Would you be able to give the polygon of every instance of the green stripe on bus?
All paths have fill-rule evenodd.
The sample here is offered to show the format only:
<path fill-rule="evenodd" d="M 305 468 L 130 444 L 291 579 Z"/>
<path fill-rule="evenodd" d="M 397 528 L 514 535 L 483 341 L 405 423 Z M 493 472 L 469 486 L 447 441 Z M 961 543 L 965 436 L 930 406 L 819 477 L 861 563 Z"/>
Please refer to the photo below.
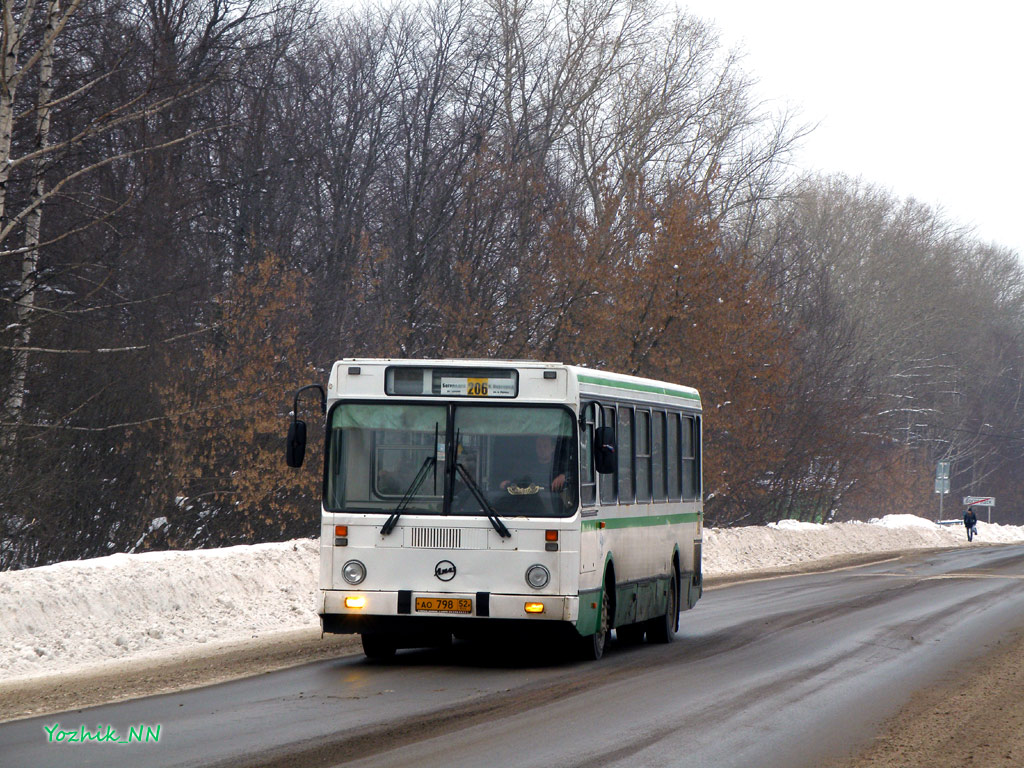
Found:
<path fill-rule="evenodd" d="M 619 381 L 581 374 L 577 376 L 579 382 L 636 391 L 668 395 L 693 400 L 700 401 L 700 397 L 697 393 L 660 386 L 632 383 Z"/>
<path fill-rule="evenodd" d="M 696 512 L 667 515 L 661 515 L 638 517 L 605 518 L 601 520 L 591 519 L 582 521 L 582 531 L 600 529 L 602 522 L 605 529 L 611 529 L 637 527 L 645 527 L 687 523 L 697 523 L 702 515 Z"/>

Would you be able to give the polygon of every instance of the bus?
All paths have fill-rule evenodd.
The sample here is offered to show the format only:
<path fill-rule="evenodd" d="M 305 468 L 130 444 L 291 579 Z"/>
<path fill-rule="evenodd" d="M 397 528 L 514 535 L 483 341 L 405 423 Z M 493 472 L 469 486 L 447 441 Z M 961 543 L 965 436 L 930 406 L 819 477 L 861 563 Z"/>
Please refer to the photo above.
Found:
<path fill-rule="evenodd" d="M 360 634 L 366 657 L 385 660 L 398 649 L 444 645 L 453 639 L 527 632 L 571 639 L 586 658 L 601 659 L 612 629 L 620 642 L 672 642 L 682 610 L 693 608 L 702 593 L 701 399 L 695 388 L 560 363 L 484 360 L 343 359 L 333 364 L 326 389 L 314 384 L 296 391 L 286 447 L 287 464 L 301 467 L 306 447 L 306 423 L 299 417 L 300 394 L 317 389 L 326 424 L 322 496 L 318 609 L 324 633 Z"/>

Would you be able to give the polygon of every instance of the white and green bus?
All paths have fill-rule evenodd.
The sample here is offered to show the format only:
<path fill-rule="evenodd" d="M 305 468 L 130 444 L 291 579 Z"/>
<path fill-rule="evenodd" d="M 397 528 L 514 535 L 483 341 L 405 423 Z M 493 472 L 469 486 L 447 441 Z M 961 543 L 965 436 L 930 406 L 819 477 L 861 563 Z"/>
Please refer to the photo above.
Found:
<path fill-rule="evenodd" d="M 297 391 L 286 450 L 289 466 L 302 466 L 307 425 L 298 418 L 299 395 L 306 389 L 319 389 L 326 422 L 318 607 L 325 633 L 360 633 L 366 656 L 389 657 L 399 648 L 438 645 L 453 638 L 522 631 L 568 635 L 592 658 L 600 658 L 613 627 L 620 641 L 672 642 L 681 609 L 692 608 L 702 593 L 701 401 L 697 391 L 684 386 L 557 363 L 481 360 L 344 359 L 334 364 L 325 392 L 318 384 Z"/>

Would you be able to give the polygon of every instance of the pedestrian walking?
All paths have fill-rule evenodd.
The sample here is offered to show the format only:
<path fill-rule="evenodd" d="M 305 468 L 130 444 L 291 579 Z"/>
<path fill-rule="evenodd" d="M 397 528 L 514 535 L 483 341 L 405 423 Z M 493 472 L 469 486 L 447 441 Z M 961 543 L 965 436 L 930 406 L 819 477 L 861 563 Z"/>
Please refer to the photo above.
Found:
<path fill-rule="evenodd" d="M 965 513 L 963 518 L 967 533 L 968 542 L 972 542 L 974 536 L 977 532 L 977 517 L 972 507 L 969 507 Z"/>

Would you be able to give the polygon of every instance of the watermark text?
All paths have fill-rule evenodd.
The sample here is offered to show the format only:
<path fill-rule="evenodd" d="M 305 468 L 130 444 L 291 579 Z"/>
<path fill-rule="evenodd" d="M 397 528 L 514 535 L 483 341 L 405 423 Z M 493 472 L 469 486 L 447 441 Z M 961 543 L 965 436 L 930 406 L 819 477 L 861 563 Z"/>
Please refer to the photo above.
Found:
<path fill-rule="evenodd" d="M 112 725 L 98 725 L 94 731 L 82 725 L 75 729 L 63 729 L 58 721 L 49 726 L 43 726 L 48 743 L 107 743 L 112 744 L 159 743 L 161 734 L 161 725 L 140 724 L 136 726 L 129 726 L 125 735 Z"/>

